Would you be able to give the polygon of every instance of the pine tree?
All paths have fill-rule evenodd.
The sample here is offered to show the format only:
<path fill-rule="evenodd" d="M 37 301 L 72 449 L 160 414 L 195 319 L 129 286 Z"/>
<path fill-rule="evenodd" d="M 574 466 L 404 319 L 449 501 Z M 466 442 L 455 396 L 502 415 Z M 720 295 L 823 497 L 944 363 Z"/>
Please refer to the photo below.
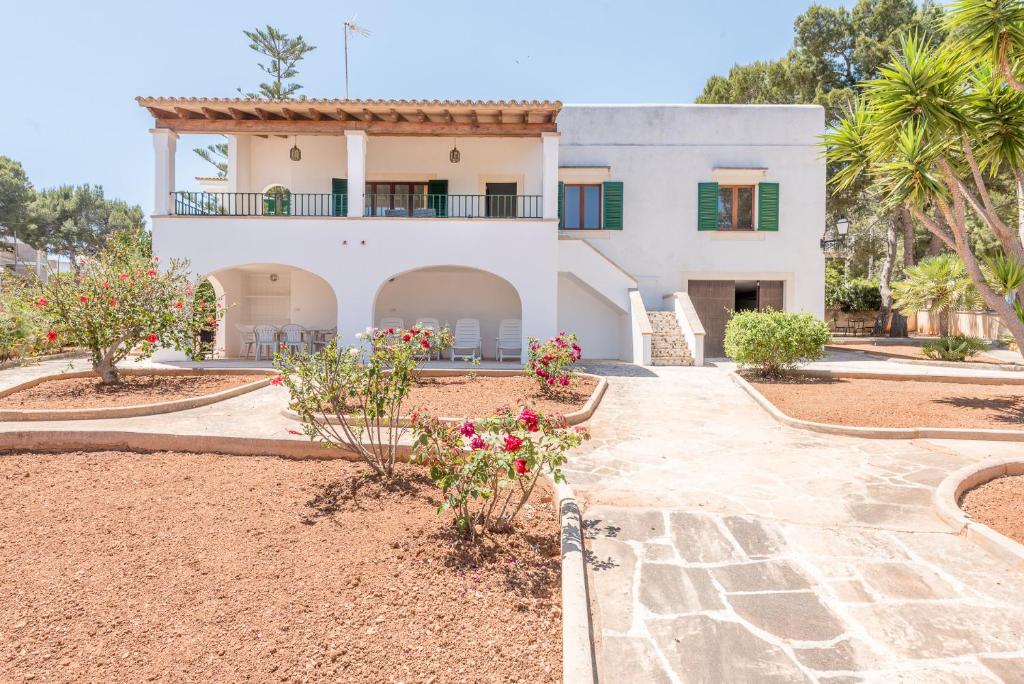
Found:
<path fill-rule="evenodd" d="M 246 97 L 253 99 L 264 99 L 279 100 L 290 99 L 302 86 L 296 83 L 284 83 L 298 75 L 296 65 L 309 52 L 316 48 L 306 43 L 301 35 L 292 38 L 274 27 L 268 25 L 263 29 L 256 28 L 252 31 L 243 31 L 249 40 L 251 49 L 269 58 L 269 63 L 260 63 L 259 67 L 274 80 L 270 83 L 260 83 L 258 92 L 245 93 Z"/>

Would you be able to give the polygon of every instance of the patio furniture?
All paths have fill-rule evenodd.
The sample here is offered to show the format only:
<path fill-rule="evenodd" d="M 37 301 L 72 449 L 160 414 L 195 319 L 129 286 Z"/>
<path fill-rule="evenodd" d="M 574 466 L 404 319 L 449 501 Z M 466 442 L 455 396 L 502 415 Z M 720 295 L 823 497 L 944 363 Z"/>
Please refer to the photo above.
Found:
<path fill-rule="evenodd" d="M 417 317 L 415 320 L 417 325 L 418 325 L 425 329 L 429 329 L 435 332 L 440 330 L 440 324 L 438 319 L 430 317 Z M 427 355 L 428 360 L 432 358 L 435 354 L 439 361 L 441 352 L 440 348 L 431 347 L 430 351 Z"/>
<path fill-rule="evenodd" d="M 240 341 L 239 356 L 242 358 L 247 359 L 255 352 L 256 338 L 253 325 L 248 325 L 236 324 L 236 328 L 240 334 Z"/>
<path fill-rule="evenodd" d="M 451 348 L 451 361 L 454 362 L 457 357 L 466 360 L 475 360 L 482 356 L 482 343 L 479 320 L 470 318 L 456 320 L 454 335 L 454 342 Z M 459 354 L 458 350 L 469 350 L 470 354 Z"/>
<path fill-rule="evenodd" d="M 380 320 L 379 329 L 386 329 L 390 328 L 401 329 L 405 327 L 404 319 L 397 317 L 385 317 Z"/>
<path fill-rule="evenodd" d="M 320 351 L 328 346 L 337 336 L 337 331 L 335 327 L 330 329 L 317 330 L 312 331 L 311 350 L 313 353 Z"/>
<path fill-rule="evenodd" d="M 426 208 L 413 208 L 413 217 L 416 218 L 433 217 L 437 216 L 436 209 L 432 207 Z"/>
<path fill-rule="evenodd" d="M 278 330 L 275 326 L 269 325 L 260 325 L 254 327 L 255 343 L 255 360 L 259 361 L 261 357 L 261 353 L 265 348 L 267 351 L 267 358 L 272 358 L 277 348 L 277 336 Z"/>
<path fill-rule="evenodd" d="M 304 352 L 307 350 L 306 329 L 302 326 L 295 324 L 288 324 L 281 327 L 280 331 L 281 335 L 281 346 L 291 353 L 296 352 Z"/>
<path fill-rule="evenodd" d="M 504 360 L 506 356 L 517 358 L 521 361 L 523 357 L 522 348 L 522 325 L 520 319 L 502 319 L 499 324 L 498 335 L 496 341 L 496 357 L 499 362 Z"/>

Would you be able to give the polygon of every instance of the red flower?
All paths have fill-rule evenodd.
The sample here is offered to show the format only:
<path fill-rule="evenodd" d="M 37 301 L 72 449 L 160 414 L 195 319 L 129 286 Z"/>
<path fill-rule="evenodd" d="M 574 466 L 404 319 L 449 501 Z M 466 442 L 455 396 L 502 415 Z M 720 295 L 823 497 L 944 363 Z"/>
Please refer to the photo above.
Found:
<path fill-rule="evenodd" d="M 118 277 L 122 280 L 127 280 L 129 277 L 130 276 L 126 273 L 121 273 Z"/>
<path fill-rule="evenodd" d="M 558 381 L 561 386 L 565 387 L 569 385 L 570 384 L 570 380 L 569 376 L 565 375 L 564 375 L 560 377 Z"/>
<path fill-rule="evenodd" d="M 519 458 L 521 459 L 516 459 L 512 462 L 517 473 L 522 474 L 526 474 L 529 470 L 526 460 Z"/>
<path fill-rule="evenodd" d="M 79 297 L 79 299 L 80 303 L 84 303 L 82 304 L 88 303 L 90 297 L 83 295 Z"/>
<path fill-rule="evenodd" d="M 301 435 L 302 433 L 296 430 L 292 429 L 287 429 L 287 433 L 289 434 L 296 435 Z"/>
<path fill-rule="evenodd" d="M 475 427 L 473 423 L 469 421 L 465 421 L 462 425 L 460 429 L 460 433 L 466 437 L 472 437 L 475 433 Z"/>
<path fill-rule="evenodd" d="M 539 418 L 537 414 L 528 408 L 523 408 L 518 418 L 530 432 L 535 432 L 538 430 Z"/>
<path fill-rule="evenodd" d="M 277 386 L 282 384 L 283 383 L 283 379 L 281 375 L 277 375 L 272 379 L 270 384 L 273 385 Z"/>
<path fill-rule="evenodd" d="M 152 269 L 147 270 L 147 275 L 151 277 L 155 277 L 157 274 L 156 270 Z"/>
<path fill-rule="evenodd" d="M 506 452 L 513 453 L 518 451 L 521 447 L 523 442 L 522 439 L 514 435 L 509 434 L 504 437 L 504 449 Z"/>
<path fill-rule="evenodd" d="M 409 342 L 411 339 L 411 335 L 407 333 L 402 336 L 402 340 L 406 342 Z"/>
<path fill-rule="evenodd" d="M 390 335 L 394 334 L 395 330 L 394 328 L 390 327 L 385 330 L 386 334 Z"/>
<path fill-rule="evenodd" d="M 478 436 L 474 436 L 470 443 L 471 448 L 475 450 L 483 450 L 487 449 L 487 443 L 481 436 L 477 435 Z"/>
<path fill-rule="evenodd" d="M 109 282 L 108 281 L 104 281 L 102 284 L 102 287 L 106 289 L 108 289 L 111 287 Z"/>
<path fill-rule="evenodd" d="M 155 334 L 150 333 L 145 340 L 151 344 L 155 344 L 158 340 L 158 336 Z"/>
<path fill-rule="evenodd" d="M 48 331 L 47 336 L 48 341 L 52 342 L 56 340 L 58 336 L 57 332 L 53 331 Z"/>
<path fill-rule="evenodd" d="M 184 304 L 184 302 L 180 300 L 178 300 L 174 305 L 174 307 L 179 309 L 183 308 Z"/>
<path fill-rule="evenodd" d="M 36 302 L 36 306 L 39 308 L 43 308 L 47 306 L 48 304 L 48 300 L 44 297 L 40 297 Z"/>
<path fill-rule="evenodd" d="M 412 328 L 408 331 L 412 334 L 410 335 L 417 335 L 419 332 L 419 330 L 415 328 Z"/>
<path fill-rule="evenodd" d="M 109 301 L 109 305 L 112 307 L 116 307 L 117 306 L 119 301 L 117 297 L 111 297 Z"/>
<path fill-rule="evenodd" d="M 425 349 L 430 349 L 430 342 L 426 339 L 422 339 L 421 342 L 421 346 Z"/>

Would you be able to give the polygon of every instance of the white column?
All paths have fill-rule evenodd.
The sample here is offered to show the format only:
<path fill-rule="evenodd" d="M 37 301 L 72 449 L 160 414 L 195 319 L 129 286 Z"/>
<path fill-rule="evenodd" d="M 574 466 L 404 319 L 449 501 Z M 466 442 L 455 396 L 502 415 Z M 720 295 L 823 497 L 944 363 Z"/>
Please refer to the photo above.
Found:
<path fill-rule="evenodd" d="M 351 281 L 340 281 L 331 283 L 337 298 L 338 308 L 338 344 L 344 347 L 360 344 L 356 334 L 364 332 L 366 328 L 374 325 L 373 317 L 376 294 L 376 289 L 362 286 Z"/>
<path fill-rule="evenodd" d="M 551 294 L 557 292 L 557 271 L 551 270 L 548 276 L 544 278 L 537 276 L 521 280 L 516 288 L 520 298 L 523 333 L 523 349 L 525 354 L 527 338 L 532 337 L 545 341 L 555 336 L 558 332 L 557 297 Z"/>
<path fill-rule="evenodd" d="M 239 193 L 252 192 L 250 185 L 251 151 L 251 137 L 247 135 L 228 135 L 228 158 L 227 191 L 231 193 Z"/>
<path fill-rule="evenodd" d="M 170 215 L 173 211 L 173 205 L 171 193 L 175 191 L 175 159 L 177 134 L 173 131 L 166 129 L 151 129 L 154 147 L 155 159 L 154 187 L 155 191 L 153 215 Z"/>
<path fill-rule="evenodd" d="M 556 132 L 546 132 L 541 134 L 542 140 L 542 179 L 543 219 L 558 219 L 558 197 L 559 151 L 560 134 Z"/>
<path fill-rule="evenodd" d="M 349 217 L 362 217 L 364 213 L 364 198 L 366 179 L 365 169 L 366 165 L 367 135 L 365 131 L 355 130 L 345 131 L 347 151 L 347 179 L 348 197 L 347 204 Z"/>

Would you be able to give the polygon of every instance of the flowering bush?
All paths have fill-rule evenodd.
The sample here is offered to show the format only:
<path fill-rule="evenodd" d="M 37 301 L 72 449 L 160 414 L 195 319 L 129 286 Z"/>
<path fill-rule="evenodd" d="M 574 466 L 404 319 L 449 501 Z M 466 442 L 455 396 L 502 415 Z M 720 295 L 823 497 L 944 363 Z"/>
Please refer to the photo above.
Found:
<path fill-rule="evenodd" d="M 393 473 L 398 443 L 408 429 L 400 425 L 400 407 L 415 380 L 415 371 L 431 349 L 452 344 L 452 336 L 447 327 L 437 331 L 415 327 L 407 329 L 369 329 L 359 336 L 369 344 L 369 350 L 356 346 L 342 348 L 331 344 L 315 354 L 277 354 L 274 365 L 281 371 L 281 381 L 289 390 L 292 406 L 302 420 L 305 434 L 312 440 L 317 439 L 326 447 L 348 448 L 356 453 L 380 476 L 390 477 Z"/>
<path fill-rule="evenodd" d="M 551 392 L 559 388 L 568 386 L 575 377 L 572 367 L 581 357 L 581 350 L 575 334 L 560 332 L 558 336 L 543 343 L 533 337 L 529 338 L 528 359 L 524 369 L 527 375 L 535 379 L 543 392 Z"/>
<path fill-rule="evenodd" d="M 147 358 L 159 347 L 189 350 L 202 326 L 217 325 L 223 314 L 221 308 L 200 309 L 194 294 L 196 285 L 190 278 L 187 260 L 172 260 L 166 268 L 159 268 L 159 257 L 147 258 L 133 241 L 111 240 L 99 257 L 79 259 L 77 272 L 53 274 L 38 287 L 35 305 L 48 324 L 47 338 L 52 343 L 83 347 L 89 351 L 94 371 L 99 374 L 104 384 L 116 384 L 119 380 L 116 364 L 124 359 L 133 349 L 137 349 L 140 358 Z"/>
<path fill-rule="evenodd" d="M 492 417 L 474 422 L 467 421 L 459 425 L 445 423 L 431 416 L 414 414 L 413 423 L 415 438 L 414 457 L 429 466 L 430 476 L 442 490 L 444 501 L 439 511 L 454 510 L 458 530 L 471 538 L 489 531 L 507 530 L 532 493 L 541 474 L 550 474 L 556 482 L 564 480 L 561 470 L 568 451 L 590 437 L 584 428 L 569 429 L 563 417 L 549 418 L 526 407 L 505 409 Z"/>
<path fill-rule="evenodd" d="M 0 363 L 16 358 L 26 357 L 47 344 L 45 320 L 34 304 L 31 289 L 25 281 L 13 275 L 0 275 Z"/>

